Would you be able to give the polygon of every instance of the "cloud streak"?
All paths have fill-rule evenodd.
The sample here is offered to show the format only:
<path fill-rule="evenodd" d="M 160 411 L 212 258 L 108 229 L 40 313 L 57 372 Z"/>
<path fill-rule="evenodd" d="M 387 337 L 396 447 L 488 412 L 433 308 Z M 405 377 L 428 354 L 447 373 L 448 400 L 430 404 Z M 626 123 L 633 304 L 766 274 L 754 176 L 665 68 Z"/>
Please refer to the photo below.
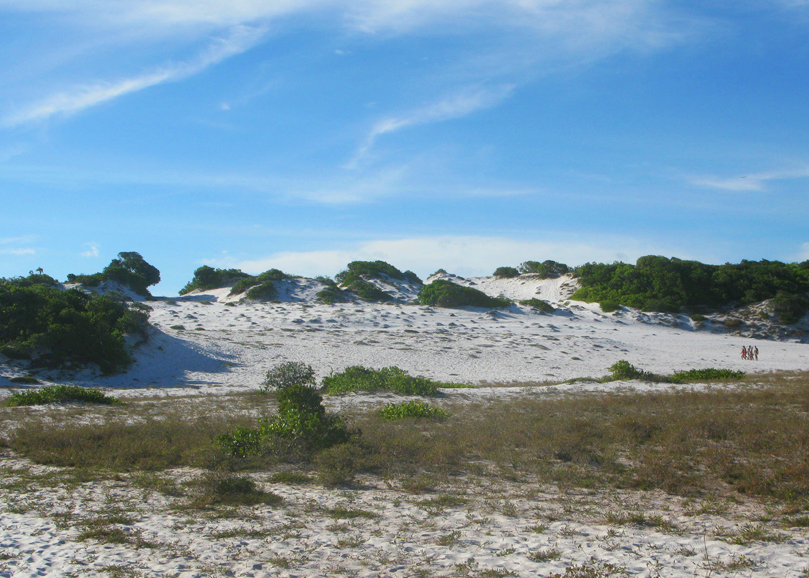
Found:
<path fill-rule="evenodd" d="M 409 112 L 403 115 L 387 117 L 377 122 L 371 129 L 353 158 L 347 163 L 346 168 L 356 168 L 360 162 L 369 152 L 378 138 L 383 135 L 396 132 L 409 127 L 454 119 L 466 116 L 480 110 L 495 106 L 511 95 L 517 85 L 511 84 L 503 84 L 498 86 L 463 90 L 456 94 L 421 108 Z"/>
<path fill-rule="evenodd" d="M 89 108 L 131 93 L 137 92 L 159 84 L 181 80 L 196 74 L 228 58 L 245 52 L 260 42 L 265 33 L 264 27 L 252 27 L 239 25 L 230 29 L 227 36 L 216 40 L 193 61 L 186 63 L 174 63 L 144 74 L 112 82 L 100 82 L 75 88 L 55 94 L 5 117 L 2 122 L 5 127 L 13 127 L 32 122 L 42 121 L 57 115 L 72 115 Z"/>
<path fill-rule="evenodd" d="M 732 192 L 758 192 L 765 191 L 769 181 L 789 180 L 809 177 L 809 166 L 801 169 L 786 171 L 773 171 L 757 173 L 729 178 L 724 178 L 712 175 L 696 177 L 689 179 L 690 183 L 699 187 L 712 188 Z"/>

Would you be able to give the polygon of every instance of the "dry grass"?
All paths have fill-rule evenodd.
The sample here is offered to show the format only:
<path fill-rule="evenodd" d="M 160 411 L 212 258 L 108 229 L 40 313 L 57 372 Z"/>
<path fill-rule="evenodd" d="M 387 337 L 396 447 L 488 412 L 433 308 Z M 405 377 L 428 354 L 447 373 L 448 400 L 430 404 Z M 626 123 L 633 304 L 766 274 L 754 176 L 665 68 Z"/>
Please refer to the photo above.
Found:
<path fill-rule="evenodd" d="M 309 474 L 319 468 L 318 479 L 329 485 L 352 482 L 352 471 L 373 472 L 417 493 L 447 481 L 460 483 L 461 477 L 507 476 L 510 480 L 549 482 L 563 487 L 659 489 L 682 496 L 737 492 L 792 504 L 809 497 L 809 461 L 805 460 L 809 439 L 809 373 L 757 377 L 758 383 L 714 391 L 643 394 L 594 394 L 551 399 L 501 401 L 451 406 L 452 417 L 441 422 L 409 420 L 387 422 L 371 411 L 350 410 L 345 417 L 364 432 L 358 445 L 330 451 L 327 456 L 305 456 L 297 468 Z M 37 462 L 94 471 L 156 471 L 170 467 L 191 466 L 213 469 L 275 469 L 277 458 L 265 456 L 248 461 L 226 458 L 212 441 L 215 436 L 238 425 L 253 425 L 257 416 L 272 412 L 272 399 L 241 394 L 168 401 L 132 400 L 116 408 L 82 408 L 78 425 L 67 410 L 55 417 L 51 411 L 30 412 L 13 418 L 20 422 L 8 431 L 7 446 Z"/>

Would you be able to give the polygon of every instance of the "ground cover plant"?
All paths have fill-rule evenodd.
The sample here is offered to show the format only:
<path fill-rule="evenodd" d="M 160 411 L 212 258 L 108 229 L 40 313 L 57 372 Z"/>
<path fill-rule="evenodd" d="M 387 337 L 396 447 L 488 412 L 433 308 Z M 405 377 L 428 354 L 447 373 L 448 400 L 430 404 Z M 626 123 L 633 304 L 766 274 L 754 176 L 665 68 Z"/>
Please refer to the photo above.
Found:
<path fill-rule="evenodd" d="M 353 472 L 368 471 L 392 480 L 413 480 L 419 477 L 500 476 L 506 471 L 511 479 L 530 479 L 563 487 L 656 489 L 683 496 L 744 495 L 799 506 L 809 499 L 809 469 L 804 450 L 809 444 L 809 374 L 759 376 L 747 386 L 719 391 L 672 391 L 650 394 L 597 394 L 556 398 L 514 399 L 466 404 L 448 420 L 382 420 L 376 410 L 355 409 L 341 417 L 345 424 L 362 429 L 362 437 L 315 452 L 324 459 L 298 463 L 304 472 L 321 466 L 346 478 Z M 266 396 L 216 396 L 222 411 L 197 420 L 175 412 L 177 401 L 165 402 L 166 413 L 137 421 L 109 420 L 100 412 L 98 422 L 81 424 L 66 414 L 59 424 L 43 413 L 29 414 L 3 433 L 3 444 L 39 463 L 86 468 L 102 468 L 107 472 L 187 466 L 206 467 L 272 468 L 278 459 L 240 459 L 238 463 L 222 461 L 227 456 L 215 436 L 256 423 L 244 410 L 266 402 Z M 123 417 L 139 410 L 132 401 L 114 410 Z M 104 406 L 89 406 L 92 411 L 108 412 Z M 789 509 L 789 516 L 802 513 L 801 507 Z"/>
<path fill-rule="evenodd" d="M 448 417 L 449 413 L 438 407 L 430 405 L 421 400 L 412 400 L 412 401 L 396 403 L 389 403 L 383 408 L 379 412 L 381 418 L 388 420 L 411 418 L 441 418 Z"/>
<path fill-rule="evenodd" d="M 9 398 L 5 401 L 4 405 L 11 406 L 43 405 L 52 403 L 81 402 L 99 404 L 113 404 L 118 403 L 117 399 L 98 390 L 85 388 L 79 386 L 57 385 L 17 392 L 13 392 Z"/>
<path fill-rule="evenodd" d="M 534 298 L 529 299 L 520 301 L 520 304 L 524 305 L 529 306 L 538 311 L 545 313 L 553 313 L 556 309 L 546 301 L 540 299 Z"/>
<path fill-rule="evenodd" d="M 377 370 L 360 366 L 352 366 L 339 373 L 323 378 L 322 385 L 326 392 L 331 395 L 360 391 L 370 392 L 383 391 L 389 391 L 405 395 L 416 395 L 431 396 L 437 394 L 439 387 L 443 387 L 444 384 L 426 378 L 410 376 L 407 372 L 397 367 L 388 367 Z"/>
<path fill-rule="evenodd" d="M 570 272 L 570 268 L 565 264 L 550 260 L 546 260 L 540 263 L 536 261 L 526 261 L 521 264 L 518 269 L 521 274 L 533 274 L 538 276 L 542 279 L 551 278 L 557 278 Z"/>
<path fill-rule="evenodd" d="M 805 297 L 809 289 L 809 262 L 786 264 L 781 262 L 762 260 L 757 262 L 744 260 L 738 264 L 710 265 L 697 262 L 657 256 L 646 256 L 638 259 L 635 265 L 620 263 L 605 264 L 589 263 L 576 268 L 574 273 L 582 286 L 570 298 L 590 302 L 612 302 L 649 311 L 677 312 L 684 309 L 703 307 L 716 308 L 736 303 L 749 304 L 775 298 L 773 305 L 774 312 L 782 323 L 794 323 L 809 311 L 809 300 Z"/>
<path fill-rule="evenodd" d="M 403 272 L 391 265 L 383 261 L 378 260 L 376 261 L 355 261 L 348 264 L 346 269 L 335 276 L 335 280 L 339 283 L 345 286 L 350 286 L 354 281 L 361 280 L 363 276 L 373 278 L 383 279 L 386 277 L 397 280 L 410 282 L 416 284 L 422 284 L 422 282 L 416 274 L 411 271 L 407 271 Z"/>
<path fill-rule="evenodd" d="M 443 279 L 438 279 L 427 285 L 418 293 L 417 302 L 423 305 L 430 305 L 450 308 L 468 306 L 488 308 L 501 308 L 510 306 L 509 300 L 491 297 L 480 291 L 471 287 L 464 287 Z"/>
<path fill-rule="evenodd" d="M 103 373 L 113 373 L 127 367 L 132 361 L 125 344 L 124 335 L 128 333 L 145 333 L 148 322 L 148 314 L 135 307 L 130 307 L 110 296 L 92 296 L 77 290 L 62 290 L 43 284 L 20 285 L 13 281 L 0 283 L 0 351 L 9 357 L 30 360 L 34 366 L 58 367 L 73 363 L 83 364 L 96 363 Z"/>
<path fill-rule="evenodd" d="M 499 278 L 512 278 L 517 277 L 521 274 L 517 269 L 513 267 L 503 266 L 504 267 L 499 267 L 494 271 L 493 276 Z"/>
<path fill-rule="evenodd" d="M 178 292 L 181 296 L 195 290 L 206 290 L 229 286 L 243 279 L 252 279 L 251 275 L 238 269 L 217 269 L 204 265 L 195 270 L 192 279 Z"/>
<path fill-rule="evenodd" d="M 683 383 L 710 380 L 738 380 L 745 376 L 745 372 L 726 369 L 707 368 L 703 369 L 695 369 L 676 372 L 670 375 L 661 375 L 645 371 L 637 368 L 626 360 L 620 360 L 609 368 L 611 374 L 596 380 L 602 382 L 607 382 L 625 380 L 639 380 L 660 383 Z M 574 379 L 573 381 L 580 381 L 580 379 Z"/>

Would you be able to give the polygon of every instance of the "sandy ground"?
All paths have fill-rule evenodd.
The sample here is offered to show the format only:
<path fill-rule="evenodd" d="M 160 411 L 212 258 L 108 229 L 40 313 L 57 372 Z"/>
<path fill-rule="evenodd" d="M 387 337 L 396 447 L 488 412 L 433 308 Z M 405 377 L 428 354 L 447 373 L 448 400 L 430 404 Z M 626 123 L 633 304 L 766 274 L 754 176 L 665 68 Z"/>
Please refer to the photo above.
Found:
<path fill-rule="evenodd" d="M 438 505 L 429 501 L 454 489 L 421 496 L 367 477 L 357 488 L 334 490 L 312 485 L 282 485 L 256 474 L 262 487 L 284 497 L 281 505 L 244 508 L 234 518 L 182 508 L 185 499 L 143 489 L 129 477 L 89 483 L 61 479 L 70 473 L 38 467 L 7 453 L 0 461 L 0 577 L 56 576 L 548 576 L 587 564 L 594 571 L 570 576 L 752 576 L 809 577 L 809 540 L 806 529 L 782 527 L 771 521 L 767 507 L 753 502 L 700 503 L 654 493 L 565 491 L 524 480 L 466 484 L 457 503 Z M 602 376 L 621 358 L 645 370 L 661 373 L 711 367 L 760 372 L 809 369 L 809 345 L 793 341 L 752 340 L 716 327 L 698 330 L 689 318 L 624 310 L 604 315 L 596 305 L 565 301 L 573 288 L 565 279 L 548 282 L 482 279 L 457 281 L 514 299 L 544 298 L 559 308 L 550 316 L 519 305 L 492 312 L 480 309 L 451 310 L 407 304 L 315 304 L 311 297 L 322 287 L 310 280 L 289 281 L 282 289 L 282 303 L 243 303 L 221 290 L 148 303 L 154 328 L 148 341 L 135 346 L 136 364 L 125 374 L 101 377 L 88 369 L 71 374 L 37 373 L 43 384 L 62 383 L 118 388 L 121 396 L 228 392 L 258 388 L 267 369 L 285 360 L 311 363 L 320 377 L 352 365 L 401 367 L 413 374 L 446 381 L 479 385 L 478 389 L 445 390 L 452 400 L 578 393 L 620 387 L 651 389 L 667 386 L 644 384 L 558 383 L 569 378 Z M 126 543 L 78 539 L 83 526 L 116 513 L 121 532 Z M 9 395 L 10 379 L 26 372 L 7 360 L 0 370 L 0 396 Z M 389 396 L 358 396 L 327 401 L 334 408 L 346 403 L 382 404 Z M 739 352 L 743 344 L 760 348 L 759 362 L 742 361 Z M 180 481 L 201 473 L 178 470 L 160 475 Z M 630 524 L 620 515 L 635 512 L 647 521 Z M 334 514 L 338 508 L 362 513 L 342 520 Z M 557 386 L 523 387 L 521 383 L 556 382 Z"/>

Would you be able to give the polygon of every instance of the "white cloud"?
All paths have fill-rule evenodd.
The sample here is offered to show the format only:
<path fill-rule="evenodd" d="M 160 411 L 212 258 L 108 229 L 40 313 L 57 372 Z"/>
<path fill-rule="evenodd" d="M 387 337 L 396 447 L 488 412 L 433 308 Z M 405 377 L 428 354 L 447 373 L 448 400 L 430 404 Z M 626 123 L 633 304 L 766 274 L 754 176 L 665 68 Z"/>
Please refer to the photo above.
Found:
<path fill-rule="evenodd" d="M 360 160 L 367 154 L 378 137 L 382 135 L 395 132 L 410 126 L 437 122 L 466 116 L 476 111 L 497 105 L 511 94 L 515 88 L 515 84 L 506 84 L 493 87 L 470 89 L 465 89 L 452 96 L 397 117 L 388 117 L 377 122 L 366 137 L 364 142 L 352 160 L 347 164 L 347 168 L 355 168 Z"/>
<path fill-rule="evenodd" d="M 634 239 L 615 237 L 597 237 L 583 239 L 581 234 L 560 234 L 556 237 L 543 240 L 526 240 L 500 237 L 478 236 L 450 236 L 409 238 L 394 240 L 373 240 L 338 250 L 298 252 L 280 252 L 265 258 L 235 262 L 231 260 L 214 262 L 217 266 L 237 267 L 247 272 L 258 273 L 273 268 L 304 276 L 333 275 L 344 269 L 347 263 L 356 260 L 383 260 L 402 270 L 412 270 L 424 277 L 441 268 L 466 277 L 489 275 L 499 266 L 515 266 L 526 260 L 556 260 L 574 266 L 590 261 L 611 262 L 618 259 L 634 261 L 637 257 L 648 254 L 683 254 L 677 248 L 653 247 Z"/>
<path fill-rule="evenodd" d="M 688 178 L 690 183 L 697 186 L 710 188 L 714 188 L 731 192 L 741 192 L 764 191 L 769 181 L 786 180 L 805 178 L 809 177 L 809 167 L 799 168 L 799 169 L 784 171 L 773 171 L 757 173 L 753 173 L 736 177 L 726 178 L 714 176 L 701 176 Z"/>
<path fill-rule="evenodd" d="M 28 248 L 20 248 L 16 249 L 0 249 L 0 254 L 11 255 L 28 255 L 35 254 L 35 250 Z"/>
<path fill-rule="evenodd" d="M 37 239 L 36 235 L 23 235 L 25 236 L 0 238 L 0 244 L 28 244 L 33 242 Z"/>
<path fill-rule="evenodd" d="M 88 250 L 81 252 L 81 256 L 89 258 L 99 257 L 99 247 L 97 243 L 92 242 L 88 243 L 83 244 Z"/>
<path fill-rule="evenodd" d="M 235 26 L 228 31 L 228 36 L 214 41 L 192 61 L 187 63 L 174 63 L 144 74 L 112 82 L 102 82 L 76 87 L 68 91 L 60 92 L 19 110 L 3 118 L 2 123 L 10 127 L 36 121 L 44 120 L 59 114 L 74 114 L 98 104 L 166 82 L 181 80 L 199 72 L 230 57 L 244 52 L 258 43 L 265 33 L 265 29 L 261 27 Z"/>

